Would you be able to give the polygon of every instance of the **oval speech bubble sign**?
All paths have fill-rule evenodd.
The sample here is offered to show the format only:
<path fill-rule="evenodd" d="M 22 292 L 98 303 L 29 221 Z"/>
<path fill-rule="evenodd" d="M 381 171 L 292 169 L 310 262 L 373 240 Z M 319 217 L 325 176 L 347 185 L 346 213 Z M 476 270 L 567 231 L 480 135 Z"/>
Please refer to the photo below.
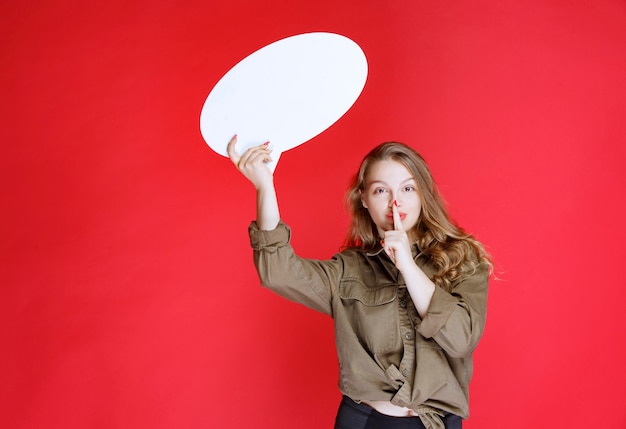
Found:
<path fill-rule="evenodd" d="M 224 75 L 210 92 L 202 109 L 200 120 L 200 127 L 203 138 L 212 149 L 220 155 L 227 156 L 226 146 L 234 134 L 238 135 L 237 151 L 242 154 L 247 148 L 270 141 L 273 161 L 268 165 L 273 172 L 282 152 L 306 142 L 324 131 L 345 114 L 358 98 L 364 87 L 368 71 L 367 61 L 361 48 L 347 37 L 332 33 L 318 32 L 297 35 L 280 40 L 264 47 L 245 58 Z"/>

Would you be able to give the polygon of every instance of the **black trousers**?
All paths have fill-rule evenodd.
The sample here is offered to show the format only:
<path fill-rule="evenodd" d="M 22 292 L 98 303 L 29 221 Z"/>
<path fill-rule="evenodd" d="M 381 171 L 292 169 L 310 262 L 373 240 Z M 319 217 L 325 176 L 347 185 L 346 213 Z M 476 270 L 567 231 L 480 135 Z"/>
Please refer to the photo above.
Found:
<path fill-rule="evenodd" d="M 339 407 L 334 428 L 337 429 L 426 429 L 419 417 L 395 417 L 382 414 L 365 404 L 358 404 L 348 397 L 344 395 Z M 453 414 L 447 413 L 443 419 L 446 429 L 462 429 L 462 418 Z"/>

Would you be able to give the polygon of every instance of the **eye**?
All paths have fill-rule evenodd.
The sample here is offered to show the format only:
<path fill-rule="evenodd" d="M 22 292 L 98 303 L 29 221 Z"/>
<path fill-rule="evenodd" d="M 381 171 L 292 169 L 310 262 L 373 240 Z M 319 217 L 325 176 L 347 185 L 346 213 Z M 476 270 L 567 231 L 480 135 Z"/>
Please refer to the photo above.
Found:
<path fill-rule="evenodd" d="M 411 185 L 408 185 L 404 187 L 404 191 L 407 192 L 411 192 L 415 191 L 415 186 Z"/>
<path fill-rule="evenodd" d="M 373 194 L 383 194 L 387 192 L 388 191 L 384 188 L 378 187 L 380 188 L 376 188 L 373 190 Z"/>

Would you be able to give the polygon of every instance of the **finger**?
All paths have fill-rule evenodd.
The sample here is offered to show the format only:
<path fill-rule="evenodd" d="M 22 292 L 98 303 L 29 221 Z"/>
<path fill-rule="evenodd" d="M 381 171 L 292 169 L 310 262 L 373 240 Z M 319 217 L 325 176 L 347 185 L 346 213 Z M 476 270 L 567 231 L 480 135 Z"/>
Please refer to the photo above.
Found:
<path fill-rule="evenodd" d="M 240 159 L 240 157 L 236 151 L 235 147 L 237 140 L 237 135 L 235 134 L 231 139 L 228 144 L 227 147 L 227 153 L 230 159 L 236 164 L 237 164 Z"/>
<path fill-rule="evenodd" d="M 395 250 L 393 247 L 389 246 L 387 246 L 387 248 L 385 250 L 387 254 L 391 261 L 395 263 Z"/>
<path fill-rule="evenodd" d="M 394 241 L 392 236 L 391 231 L 387 231 L 384 233 L 384 237 L 381 241 L 381 245 L 384 251 L 391 260 L 394 261 L 394 249 L 393 245 Z"/>
<path fill-rule="evenodd" d="M 392 207 L 393 218 L 394 224 L 394 230 L 400 231 L 404 231 L 403 225 L 402 225 L 400 216 L 396 200 L 394 200 Z"/>
<path fill-rule="evenodd" d="M 249 153 L 245 161 L 240 163 L 241 166 L 252 166 L 258 164 L 265 164 L 272 161 L 270 154 L 271 150 L 256 150 Z"/>
<path fill-rule="evenodd" d="M 264 144 L 252 147 L 245 151 L 243 155 L 239 159 L 238 165 L 241 166 L 251 165 L 255 163 L 260 160 L 262 162 L 268 162 L 268 160 L 271 160 L 270 155 L 271 151 L 268 146 L 269 142 L 264 143 Z"/>
<path fill-rule="evenodd" d="M 272 151 L 272 150 L 269 145 L 271 144 L 269 143 L 271 142 L 267 141 L 261 145 L 262 150 L 263 148 L 264 154 L 264 158 L 263 162 L 267 163 L 272 161 L 272 159 L 270 155 Z"/>

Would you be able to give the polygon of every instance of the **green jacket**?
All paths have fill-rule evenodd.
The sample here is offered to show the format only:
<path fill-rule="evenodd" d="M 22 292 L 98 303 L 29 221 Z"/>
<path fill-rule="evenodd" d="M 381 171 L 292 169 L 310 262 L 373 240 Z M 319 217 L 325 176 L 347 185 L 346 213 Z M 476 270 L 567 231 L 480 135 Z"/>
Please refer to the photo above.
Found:
<path fill-rule="evenodd" d="M 260 231 L 254 222 L 249 227 L 251 245 L 254 251 L 254 261 L 262 284 L 282 296 L 333 317 L 337 352 L 340 370 L 339 386 L 342 393 L 359 402 L 363 400 L 385 400 L 399 406 L 417 410 L 424 406 L 453 413 L 465 419 L 468 415 L 468 389 L 473 370 L 472 354 L 482 334 L 486 316 L 488 269 L 485 263 L 471 276 L 454 285 L 451 294 L 437 286 L 427 313 L 423 319 L 417 313 L 402 276 L 381 248 L 371 253 L 353 248 L 342 251 L 329 260 L 304 259 L 296 255 L 290 244 L 291 229 L 281 221 L 276 229 L 269 231 Z M 419 267 L 432 279 L 433 270 L 414 244 L 414 256 Z"/>

